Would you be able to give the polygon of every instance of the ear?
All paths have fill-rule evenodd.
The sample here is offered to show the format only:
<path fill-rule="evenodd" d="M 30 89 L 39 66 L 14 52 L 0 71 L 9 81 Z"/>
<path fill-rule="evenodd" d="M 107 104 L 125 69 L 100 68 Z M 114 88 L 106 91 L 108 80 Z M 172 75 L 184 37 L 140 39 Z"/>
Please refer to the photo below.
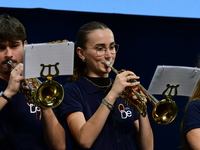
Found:
<path fill-rule="evenodd" d="M 28 41 L 26 39 L 24 42 L 24 45 L 28 44 Z"/>
<path fill-rule="evenodd" d="M 77 47 L 76 51 L 78 56 L 79 56 L 80 59 L 85 60 L 85 56 L 84 51 L 81 47 Z"/>

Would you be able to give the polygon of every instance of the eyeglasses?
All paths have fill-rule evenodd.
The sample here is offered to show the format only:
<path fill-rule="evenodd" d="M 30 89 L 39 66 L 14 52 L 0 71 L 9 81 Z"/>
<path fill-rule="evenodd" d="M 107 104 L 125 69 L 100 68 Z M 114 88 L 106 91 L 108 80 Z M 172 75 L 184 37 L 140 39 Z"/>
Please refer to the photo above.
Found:
<path fill-rule="evenodd" d="M 104 56 L 106 54 L 106 50 L 110 49 L 109 50 L 111 54 L 116 54 L 117 53 L 119 49 L 119 45 L 118 44 L 114 44 L 112 45 L 107 48 L 104 46 L 99 45 L 99 46 L 93 48 L 95 49 L 98 56 Z"/>

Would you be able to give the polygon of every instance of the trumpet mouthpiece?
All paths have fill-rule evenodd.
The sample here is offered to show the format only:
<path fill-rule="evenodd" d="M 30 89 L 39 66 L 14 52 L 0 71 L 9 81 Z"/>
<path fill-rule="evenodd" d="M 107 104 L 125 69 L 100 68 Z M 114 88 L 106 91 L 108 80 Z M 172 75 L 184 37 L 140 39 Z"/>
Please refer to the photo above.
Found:
<path fill-rule="evenodd" d="M 10 59 L 7 63 L 12 67 L 13 67 L 13 61 L 11 60 Z"/>
<path fill-rule="evenodd" d="M 112 67 L 110 61 L 106 61 L 105 64 L 107 67 Z"/>

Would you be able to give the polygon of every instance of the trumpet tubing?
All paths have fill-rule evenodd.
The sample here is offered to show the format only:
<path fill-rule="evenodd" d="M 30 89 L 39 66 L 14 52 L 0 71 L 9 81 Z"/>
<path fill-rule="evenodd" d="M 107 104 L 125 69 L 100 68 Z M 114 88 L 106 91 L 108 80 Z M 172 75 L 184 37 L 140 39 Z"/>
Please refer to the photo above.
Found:
<path fill-rule="evenodd" d="M 144 97 L 146 97 L 151 103 L 154 106 L 152 112 L 152 117 L 153 119 L 157 124 L 164 125 L 171 123 L 176 117 L 178 112 L 178 108 L 174 100 L 173 102 L 169 97 L 165 97 L 167 98 L 160 101 L 159 101 L 152 95 L 148 93 L 146 89 L 140 84 L 139 83 L 138 88 L 145 94 L 143 95 L 140 94 L 136 91 L 135 91 L 133 87 L 126 87 L 123 92 L 122 91 L 121 97 L 125 99 L 126 104 L 130 107 L 134 107 L 143 117 L 145 117 L 147 113 L 146 104 L 145 100 L 144 102 Z M 117 74 L 121 73 L 115 69 L 108 60 L 105 63 L 106 66 L 111 68 L 111 70 Z M 137 96 L 139 100 L 131 99 L 133 98 L 129 96 L 132 92 Z M 131 80 L 128 82 L 136 82 L 136 80 Z"/>

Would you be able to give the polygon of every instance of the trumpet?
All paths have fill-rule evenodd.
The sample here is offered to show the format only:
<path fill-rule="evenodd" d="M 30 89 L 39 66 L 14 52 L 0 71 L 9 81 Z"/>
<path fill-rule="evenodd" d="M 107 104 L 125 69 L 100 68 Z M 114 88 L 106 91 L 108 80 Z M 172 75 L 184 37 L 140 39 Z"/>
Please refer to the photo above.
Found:
<path fill-rule="evenodd" d="M 42 108 L 54 108 L 58 106 L 62 101 L 64 96 L 64 92 L 63 88 L 61 84 L 51 79 L 53 78 L 49 76 L 48 77 L 46 81 L 42 83 L 38 78 L 25 79 L 21 84 L 21 86 L 19 90 L 19 92 L 25 94 L 27 102 L 30 104 L 32 103 L 33 104 L 41 107 Z M 7 62 L 14 70 L 13 62 L 12 60 L 10 60 Z M 30 88 L 26 89 L 24 88 L 24 86 L 28 86 Z M 57 73 L 58 75 L 58 72 Z"/>
<path fill-rule="evenodd" d="M 143 98 L 147 98 L 151 103 L 154 106 L 152 112 L 152 117 L 153 119 L 157 124 L 164 125 L 171 123 L 176 117 L 178 112 L 178 108 L 175 101 L 171 100 L 172 96 L 168 95 L 167 94 L 166 98 L 160 101 L 157 100 L 153 95 L 149 94 L 145 88 L 140 84 L 138 86 L 139 90 L 141 90 L 144 95 L 142 95 L 136 91 L 135 92 L 134 87 L 126 87 L 123 91 L 120 96 L 121 97 L 125 99 L 125 103 L 130 107 L 134 108 L 144 117 L 146 116 L 147 112 L 146 102 L 144 101 L 145 99 Z M 113 67 L 109 61 L 106 61 L 105 64 L 107 67 L 111 68 L 111 70 L 117 74 L 121 73 Z M 134 93 L 138 98 L 138 100 L 133 99 L 131 95 L 131 93 Z M 131 80 L 127 82 L 136 82 L 136 80 Z M 163 95 L 167 90 L 167 88 L 163 93 Z"/>

